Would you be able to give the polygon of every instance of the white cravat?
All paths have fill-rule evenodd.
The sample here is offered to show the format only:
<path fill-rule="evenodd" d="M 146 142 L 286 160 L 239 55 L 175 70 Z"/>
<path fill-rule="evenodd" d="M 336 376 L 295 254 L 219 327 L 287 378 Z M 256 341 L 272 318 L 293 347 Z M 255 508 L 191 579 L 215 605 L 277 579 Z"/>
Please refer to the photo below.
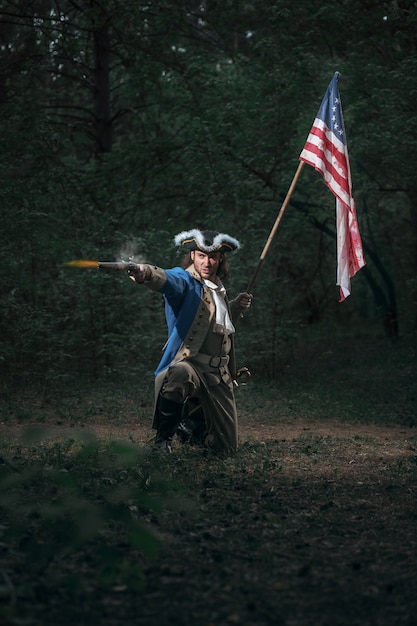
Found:
<path fill-rule="evenodd" d="M 230 318 L 228 310 L 225 301 L 224 296 L 226 292 L 225 288 L 218 285 L 209 280 L 204 280 L 205 284 L 210 290 L 216 306 L 216 315 L 214 331 L 220 334 L 231 334 L 235 332 L 235 329 Z"/>

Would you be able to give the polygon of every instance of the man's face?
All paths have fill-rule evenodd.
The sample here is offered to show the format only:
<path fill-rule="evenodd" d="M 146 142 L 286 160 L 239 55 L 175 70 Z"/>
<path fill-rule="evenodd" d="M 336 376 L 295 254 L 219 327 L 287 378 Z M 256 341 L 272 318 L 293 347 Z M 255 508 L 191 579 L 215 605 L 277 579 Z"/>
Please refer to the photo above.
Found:
<path fill-rule="evenodd" d="M 215 252 L 208 254 L 196 250 L 191 252 L 191 258 L 194 264 L 195 269 L 200 275 L 203 279 L 207 279 L 212 280 L 216 275 L 218 268 L 223 256 L 220 252 Z"/>

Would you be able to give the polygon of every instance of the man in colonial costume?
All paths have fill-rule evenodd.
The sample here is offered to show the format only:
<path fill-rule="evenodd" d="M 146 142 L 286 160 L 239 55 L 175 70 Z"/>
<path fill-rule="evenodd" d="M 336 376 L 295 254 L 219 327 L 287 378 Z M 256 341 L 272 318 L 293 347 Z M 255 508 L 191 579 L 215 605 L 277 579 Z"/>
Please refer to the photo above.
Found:
<path fill-rule="evenodd" d="M 132 280 L 164 295 L 168 337 L 162 358 L 155 372 L 155 409 L 153 427 L 156 431 L 155 448 L 171 453 L 172 439 L 186 416 L 190 401 L 199 402 L 205 423 L 205 446 L 219 450 L 235 450 L 238 442 L 237 415 L 234 391 L 235 364 L 233 338 L 236 322 L 243 310 L 249 308 L 253 296 L 242 292 L 233 300 L 229 302 L 221 279 L 227 275 L 227 264 L 225 254 L 239 249 L 239 241 L 225 234 L 209 230 L 192 229 L 178 234 L 175 238 L 175 245 L 184 247 L 188 253 L 184 266 L 165 269 L 146 264 L 139 264 L 131 276 Z"/>

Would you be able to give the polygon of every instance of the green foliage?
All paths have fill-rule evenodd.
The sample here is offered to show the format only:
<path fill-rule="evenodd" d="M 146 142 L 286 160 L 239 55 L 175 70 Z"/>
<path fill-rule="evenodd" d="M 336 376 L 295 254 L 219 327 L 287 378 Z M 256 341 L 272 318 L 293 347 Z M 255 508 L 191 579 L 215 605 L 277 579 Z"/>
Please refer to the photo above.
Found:
<path fill-rule="evenodd" d="M 129 447 L 126 458 L 118 444 L 89 448 L 83 458 L 77 452 L 78 442 L 62 442 L 46 450 L 43 441 L 10 443 L 17 467 L 31 466 L 31 459 L 49 463 L 49 474 L 63 476 L 66 487 L 43 478 L 46 468 L 20 492 L 29 502 L 24 511 L 20 500 L 20 525 L 16 524 L 14 537 L 7 525 L 14 512 L 3 509 L 2 548 L 6 576 L 2 580 L 1 620 L 12 623 L 57 624 L 124 623 L 160 625 L 162 615 L 192 624 L 207 623 L 217 614 L 222 623 L 237 621 L 244 623 L 268 622 L 271 614 L 283 624 L 303 609 L 304 619 L 297 619 L 304 626 L 312 622 L 358 623 L 369 618 L 382 625 L 410 621 L 415 583 L 414 524 L 416 503 L 409 497 L 416 480 L 415 438 L 397 431 L 375 430 L 372 436 L 365 431 L 334 428 L 325 434 L 287 421 L 271 431 L 263 426 L 263 416 L 250 422 L 265 439 L 247 440 L 235 454 L 226 459 L 203 455 L 186 445 L 178 450 L 177 462 L 159 462 L 137 456 Z M 142 545 L 126 535 L 127 520 L 138 515 L 126 495 L 135 456 L 139 488 L 152 495 L 159 491 L 151 482 L 162 468 L 171 486 L 181 484 L 187 495 L 186 506 L 155 507 L 141 501 L 141 510 L 149 527 L 156 528 L 161 539 L 160 551 L 145 558 Z M 57 524 L 56 508 L 65 506 L 61 495 L 77 488 L 64 477 L 77 475 L 82 469 L 86 482 L 82 498 L 106 513 L 104 528 L 96 538 L 73 548 L 73 498 L 63 524 Z M 50 495 L 50 505 L 36 508 L 28 515 L 36 493 L 42 498 Z M 129 512 L 125 515 L 117 503 L 124 500 Z M 60 537 L 60 543 L 55 546 L 52 539 Z"/>
<path fill-rule="evenodd" d="M 134 287 L 125 277 L 64 269 L 62 263 L 77 257 L 107 260 L 130 255 L 167 267 L 179 262 L 171 242 L 178 231 L 193 226 L 208 226 L 232 233 L 243 243 L 242 251 L 232 259 L 231 296 L 247 285 L 296 169 L 297 159 L 333 71 L 339 70 L 354 189 L 368 268 L 353 279 L 353 296 L 341 306 L 337 301 L 334 200 L 318 174 L 306 167 L 257 282 L 253 309 L 240 325 L 239 358 L 249 360 L 269 378 L 279 377 L 288 342 L 328 330 L 330 334 L 352 336 L 359 324 L 365 335 L 406 333 L 415 328 L 416 187 L 412 160 L 416 65 L 414 25 L 417 17 L 414 3 L 312 2 L 265 2 L 151 3 L 109 0 L 86 7 L 74 3 L 37 0 L 27 10 L 8 0 L 0 6 L 0 33 L 5 62 L 1 90 L 0 212 L 4 236 L 0 242 L 1 374 L 6 393 L 18 383 L 63 384 L 69 380 L 121 375 L 127 368 L 138 377 L 154 369 L 166 337 L 161 300 Z"/>
<path fill-rule="evenodd" d="M 44 428 L 37 431 L 28 431 L 14 448 L 9 444 L 13 457 L 12 463 L 2 457 L 0 481 L 1 489 L 0 504 L 3 522 L 2 537 L 8 546 L 19 552 L 21 565 L 25 573 L 19 584 L 23 586 L 33 580 L 56 576 L 55 585 L 89 594 L 95 586 L 125 585 L 134 592 L 143 587 L 145 580 L 143 569 L 159 552 L 160 542 L 149 522 L 149 516 L 169 506 L 181 506 L 179 485 L 159 476 L 158 466 L 137 445 L 130 442 L 112 440 L 106 443 L 87 434 L 82 438 L 76 437 L 54 442 L 53 433 Z M 76 575 L 80 559 L 84 559 L 84 576 Z M 173 502 L 172 494 L 177 494 L 177 504 Z M 6 455 L 10 449 L 2 443 Z"/>

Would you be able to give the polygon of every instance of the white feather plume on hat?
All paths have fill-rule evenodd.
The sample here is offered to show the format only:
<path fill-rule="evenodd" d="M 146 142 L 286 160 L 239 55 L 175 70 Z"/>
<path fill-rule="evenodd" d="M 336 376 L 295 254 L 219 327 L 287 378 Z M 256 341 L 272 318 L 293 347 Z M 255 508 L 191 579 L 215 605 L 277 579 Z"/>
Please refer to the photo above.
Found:
<path fill-rule="evenodd" d="M 175 236 L 174 241 L 176 246 L 182 245 L 190 250 L 199 250 L 206 253 L 219 252 L 225 252 L 234 251 L 240 248 L 239 242 L 234 238 L 226 234 L 208 230 L 192 229 L 188 231 L 183 231 Z"/>

